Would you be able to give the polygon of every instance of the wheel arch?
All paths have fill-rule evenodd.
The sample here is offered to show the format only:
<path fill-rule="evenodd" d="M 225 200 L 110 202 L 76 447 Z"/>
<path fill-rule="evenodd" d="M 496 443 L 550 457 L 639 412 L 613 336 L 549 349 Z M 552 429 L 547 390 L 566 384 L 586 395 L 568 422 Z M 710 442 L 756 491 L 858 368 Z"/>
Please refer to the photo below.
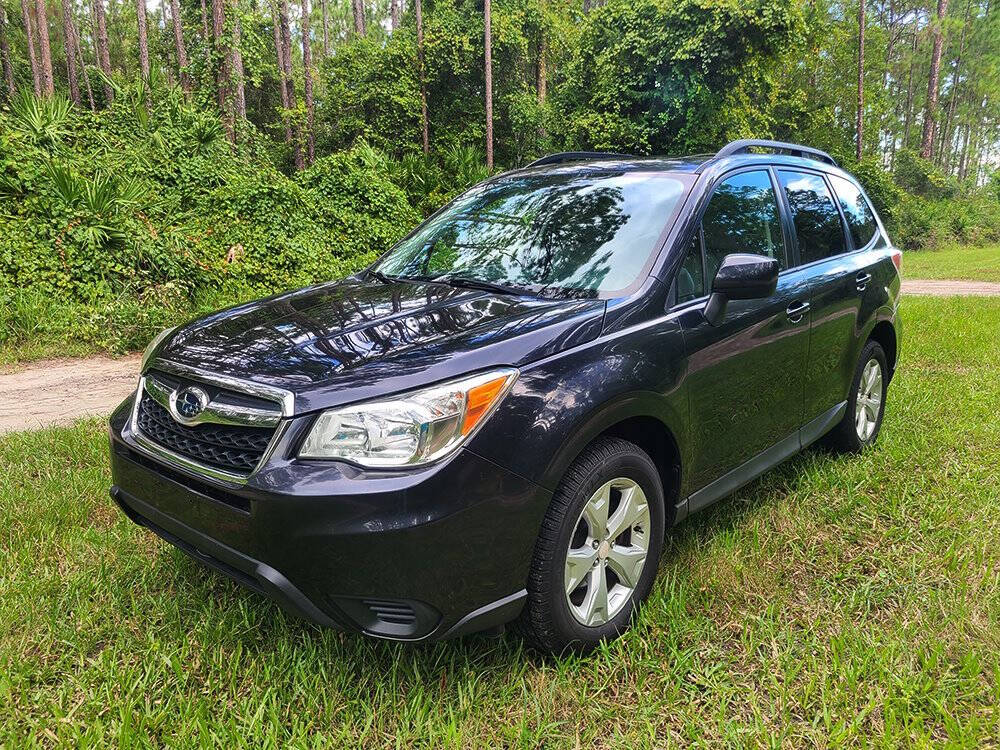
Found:
<path fill-rule="evenodd" d="M 672 524 L 680 497 L 683 459 L 679 428 L 682 424 L 679 415 L 672 414 L 661 397 L 651 393 L 632 395 L 605 405 L 583 424 L 578 427 L 555 455 L 546 472 L 545 485 L 554 488 L 572 463 L 592 442 L 602 437 L 617 437 L 634 443 L 650 456 L 657 468 L 663 485 L 667 527 Z"/>
<path fill-rule="evenodd" d="M 886 356 L 889 373 L 889 379 L 891 380 L 895 372 L 898 353 L 898 341 L 896 331 L 894 325 L 888 320 L 884 319 L 879 321 L 874 325 L 867 338 L 866 341 L 875 341 L 880 344 Z"/>

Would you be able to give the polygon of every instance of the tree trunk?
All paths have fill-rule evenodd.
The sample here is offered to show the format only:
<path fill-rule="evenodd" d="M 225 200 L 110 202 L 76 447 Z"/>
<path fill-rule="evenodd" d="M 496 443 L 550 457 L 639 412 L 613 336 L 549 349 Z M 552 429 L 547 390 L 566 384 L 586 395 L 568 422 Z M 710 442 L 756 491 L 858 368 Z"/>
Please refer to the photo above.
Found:
<path fill-rule="evenodd" d="M 280 0 L 279 15 L 281 34 L 282 61 L 289 109 L 295 109 L 296 105 L 294 90 L 294 82 L 291 63 L 291 37 L 289 19 L 289 8 L 287 0 Z M 297 129 L 294 133 L 294 156 L 296 168 L 301 171 L 304 167 L 304 159 L 302 154 L 300 134 Z"/>
<path fill-rule="evenodd" d="M 96 112 L 96 107 L 85 60 L 80 42 L 80 37 L 78 29 L 73 28 L 77 41 L 77 49 L 79 60 L 80 68 L 89 105 L 92 112 Z"/>
<path fill-rule="evenodd" d="M 230 97 L 230 69 L 229 62 L 231 51 L 225 39 L 225 0 L 212 0 L 213 66 L 215 73 L 216 95 L 217 108 L 223 119 L 229 141 L 234 142 L 234 130 L 232 114 L 229 101 Z"/>
<path fill-rule="evenodd" d="M 10 58 L 10 53 L 7 35 L 7 22 L 4 8 L 0 4 L 0 66 L 2 70 L 7 100 L 12 99 L 15 93 L 13 74 Z"/>
<path fill-rule="evenodd" d="M 955 59 L 953 67 L 951 89 L 949 97 L 949 104 L 944 126 L 939 161 L 950 171 L 955 154 L 953 149 L 947 147 L 947 154 L 945 153 L 946 147 L 945 142 L 953 140 L 953 126 L 959 92 L 961 88 L 962 65 L 966 42 L 967 31 L 971 12 L 972 0 L 969 0 L 964 17 L 958 53 Z"/>
<path fill-rule="evenodd" d="M 421 97 L 422 135 L 423 151 L 425 156 L 429 155 L 429 129 L 427 95 L 424 66 L 423 32 L 422 15 L 422 0 L 414 0 L 415 19 L 416 25 L 418 66 L 418 73 L 420 81 Z"/>
<path fill-rule="evenodd" d="M 27 52 L 30 59 L 30 66 L 32 71 L 33 83 L 35 96 L 41 96 L 42 90 L 42 76 L 40 64 L 37 58 L 34 28 L 32 21 L 31 11 L 27 0 L 21 0 L 21 4 L 23 23 L 25 29 Z"/>
<path fill-rule="evenodd" d="M 234 116 L 237 121 L 245 120 L 246 114 L 245 91 L 245 74 L 241 48 L 242 40 L 242 26 L 235 0 L 231 0 L 234 20 L 231 61 L 231 65 L 234 93 Z"/>
<path fill-rule="evenodd" d="M 922 135 L 921 156 L 925 159 L 931 159 L 935 129 L 939 79 L 943 40 L 943 25 L 947 9 L 948 0 L 938 0 L 936 21 L 933 32 L 933 43 L 931 65 Z"/>
<path fill-rule="evenodd" d="M 546 65 L 547 47 L 547 39 L 543 30 L 539 38 L 536 87 L 537 97 L 539 104 L 544 104 L 547 94 L 547 69 Z"/>
<path fill-rule="evenodd" d="M 206 45 L 208 45 L 208 41 L 211 33 L 209 23 L 206 2 L 206 0 L 200 0 L 200 4 L 202 25 L 202 32 Z"/>
<path fill-rule="evenodd" d="M 859 27 L 858 42 L 859 46 L 858 51 L 857 107 L 856 124 L 856 158 L 859 162 L 862 158 L 863 144 L 864 104 L 864 71 L 866 8 L 866 0 L 859 0 L 858 23 Z"/>
<path fill-rule="evenodd" d="M 390 10 L 391 16 L 391 30 L 395 31 L 398 27 L 400 23 L 401 9 L 400 0 L 391 0 Z"/>
<path fill-rule="evenodd" d="M 286 112 L 290 109 L 285 78 L 285 70 L 281 29 L 277 7 L 274 0 L 270 0 L 273 24 L 273 33 L 276 52 L 277 64 L 279 79 L 280 94 L 283 108 Z M 285 143 L 292 143 L 292 133 L 290 125 L 286 117 L 284 121 Z"/>
<path fill-rule="evenodd" d="M 78 55 L 77 50 L 77 41 L 75 37 L 72 12 L 72 5 L 70 0 L 62 0 L 63 31 L 68 83 L 70 98 L 75 105 L 80 106 L 82 102 L 81 98 L 77 66 Z"/>
<path fill-rule="evenodd" d="M 365 23 L 365 11 L 364 0 L 352 0 L 352 9 L 354 21 L 355 32 L 357 35 L 364 36 L 366 32 Z"/>
<path fill-rule="evenodd" d="M 484 23 L 485 31 L 484 36 L 485 58 L 485 102 L 486 124 L 486 165 L 488 170 L 492 171 L 494 161 L 493 146 L 493 95 L 491 33 L 491 0 L 484 0 Z"/>
<path fill-rule="evenodd" d="M 43 95 L 50 96 L 54 95 L 54 86 L 48 25 L 47 9 L 45 0 L 35 0 L 35 16 L 38 35 L 38 45 L 41 74 L 41 87 Z"/>
<path fill-rule="evenodd" d="M 147 21 L 145 0 L 136 0 L 137 18 L 137 24 L 139 47 L 140 69 L 142 79 L 147 87 L 147 98 L 149 97 L 148 90 L 150 82 L 150 69 L 148 43 Z"/>
<path fill-rule="evenodd" d="M 104 0 L 93 0 L 94 20 L 96 29 L 95 33 L 96 55 L 99 68 L 109 79 L 112 72 L 110 61 L 109 44 L 105 11 L 104 6 Z M 103 87 L 105 94 L 105 102 L 109 104 L 113 99 L 113 90 L 106 82 Z"/>
<path fill-rule="evenodd" d="M 178 0 L 170 0 L 172 24 L 176 55 L 179 72 L 181 86 L 186 99 L 190 99 L 192 87 L 191 79 L 188 69 L 188 60 L 185 42 L 183 36 L 182 22 Z"/>
<path fill-rule="evenodd" d="M 329 56 L 329 23 L 328 0 L 321 0 L 322 12 L 323 36 L 323 51 L 324 59 Z"/>
<path fill-rule="evenodd" d="M 314 113 L 310 27 L 309 19 L 311 10 L 309 0 L 302 0 L 302 19 L 301 23 L 303 63 L 304 69 L 304 93 L 306 109 L 307 149 L 307 163 L 311 166 L 315 158 Z"/>
<path fill-rule="evenodd" d="M 908 74 L 907 89 L 907 94 L 905 108 L 903 143 L 903 148 L 909 148 L 909 139 L 913 115 L 913 88 L 914 66 L 915 59 L 918 42 L 918 36 L 916 28 L 913 33 L 913 37 L 911 47 L 911 56 Z"/>

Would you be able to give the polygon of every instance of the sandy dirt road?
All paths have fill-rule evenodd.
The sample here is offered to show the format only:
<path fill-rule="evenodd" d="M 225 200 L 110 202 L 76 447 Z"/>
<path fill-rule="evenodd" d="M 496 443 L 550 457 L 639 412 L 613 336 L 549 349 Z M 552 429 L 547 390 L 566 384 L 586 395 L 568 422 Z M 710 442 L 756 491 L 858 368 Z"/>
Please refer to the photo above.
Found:
<path fill-rule="evenodd" d="M 903 279 L 902 284 L 902 293 L 915 295 L 964 296 L 1000 296 L 1000 283 L 946 280 L 919 280 Z"/>
<path fill-rule="evenodd" d="M 0 434 L 11 431 L 33 429 L 49 425 L 68 424 L 82 417 L 108 414 L 135 388 L 140 360 L 139 354 L 117 359 L 101 357 L 82 359 L 50 360 L 32 363 L 26 367 L 13 371 L 0 371 Z"/>

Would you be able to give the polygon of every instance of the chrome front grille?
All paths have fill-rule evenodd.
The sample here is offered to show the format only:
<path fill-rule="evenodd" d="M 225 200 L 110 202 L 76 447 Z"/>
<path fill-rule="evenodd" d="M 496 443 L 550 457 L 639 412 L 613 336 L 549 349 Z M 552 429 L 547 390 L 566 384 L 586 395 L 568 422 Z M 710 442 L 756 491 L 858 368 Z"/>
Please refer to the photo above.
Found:
<path fill-rule="evenodd" d="M 174 370 L 158 369 L 165 363 L 159 363 L 141 378 L 133 413 L 132 431 L 137 444 L 159 459 L 204 475 L 237 483 L 245 481 L 266 459 L 278 438 L 283 419 L 291 402 L 290 394 L 273 394 L 263 388 L 227 379 L 215 379 L 210 375 L 199 372 L 197 378 Z M 192 401 L 198 403 L 195 409 L 190 409 Z"/>
<path fill-rule="evenodd" d="M 182 425 L 174 419 L 168 410 L 155 401 L 148 392 L 143 392 L 137 413 L 137 426 L 141 432 L 157 443 L 170 450 L 200 463 L 237 474 L 249 474 L 261 461 L 274 435 L 274 428 L 222 425 L 207 423 L 190 426 Z"/>

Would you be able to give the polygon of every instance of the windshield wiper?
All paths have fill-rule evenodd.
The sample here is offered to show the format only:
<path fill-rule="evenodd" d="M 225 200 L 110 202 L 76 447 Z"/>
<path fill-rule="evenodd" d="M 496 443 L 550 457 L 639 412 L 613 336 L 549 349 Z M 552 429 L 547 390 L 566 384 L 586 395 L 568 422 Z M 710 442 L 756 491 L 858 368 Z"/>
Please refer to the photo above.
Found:
<path fill-rule="evenodd" d="M 525 288 L 505 285 L 493 282 L 461 276 L 444 275 L 436 277 L 429 277 L 428 281 L 447 284 L 454 287 L 474 289 L 509 295 L 524 296 L 537 296 L 530 290 Z"/>
<path fill-rule="evenodd" d="M 366 269 L 366 275 L 375 279 L 384 284 L 392 284 L 402 280 L 398 277 L 390 276 L 374 269 Z"/>

